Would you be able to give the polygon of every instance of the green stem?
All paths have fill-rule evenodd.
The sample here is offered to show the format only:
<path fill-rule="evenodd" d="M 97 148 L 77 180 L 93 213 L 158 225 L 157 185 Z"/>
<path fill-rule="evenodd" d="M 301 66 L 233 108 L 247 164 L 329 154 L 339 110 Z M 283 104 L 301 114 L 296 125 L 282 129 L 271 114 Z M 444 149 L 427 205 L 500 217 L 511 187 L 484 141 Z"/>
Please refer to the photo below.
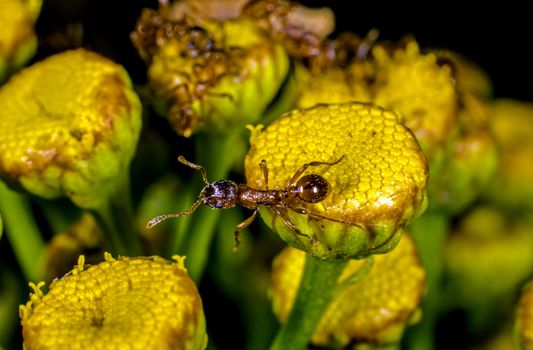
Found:
<path fill-rule="evenodd" d="M 5 233 L 8 238 L 17 260 L 27 280 L 32 281 L 38 281 L 42 278 L 41 259 L 44 252 L 45 246 L 41 233 L 34 219 L 26 197 L 23 195 L 8 189 L 4 183 L 0 182 L 0 211 L 3 217 L 6 229 Z"/>
<path fill-rule="evenodd" d="M 442 295 L 443 259 L 443 249 L 449 228 L 449 218 L 441 213 L 429 211 L 411 224 L 409 228 L 417 244 L 420 256 L 426 272 L 426 283 L 427 293 L 422 304 L 423 317 L 420 323 L 410 329 L 407 338 L 408 348 L 415 350 L 431 350 L 435 348 L 434 337 L 436 323 L 441 309 Z"/>
<path fill-rule="evenodd" d="M 198 209 L 189 227 L 188 235 L 189 239 L 186 245 L 185 254 L 187 257 L 187 266 L 188 272 L 192 279 L 198 282 L 201 278 L 205 269 L 211 244 L 216 228 L 217 223 L 220 215 L 220 211 L 209 208 L 203 207 Z M 241 129 L 216 137 L 209 135 L 198 135 L 196 148 L 197 152 L 196 162 L 205 167 L 209 180 L 213 181 L 227 178 L 234 160 L 235 155 L 234 151 L 235 143 L 241 135 Z M 197 178 L 196 183 L 202 180 Z"/>
<path fill-rule="evenodd" d="M 303 274 L 298 293 L 291 311 L 287 319 L 275 338 L 269 350 L 279 350 L 286 349 L 297 350 L 306 349 L 309 343 L 314 331 L 320 320 L 324 312 L 338 291 L 337 284 L 338 279 L 349 260 L 339 260 L 330 262 L 317 259 L 309 255 L 307 255 Z"/>
<path fill-rule="evenodd" d="M 116 191 L 110 195 L 105 204 L 98 208 L 93 209 L 94 214 L 105 233 L 107 244 L 112 254 L 132 256 L 137 256 L 142 254 L 138 235 L 135 227 L 130 192 L 129 173 L 126 170 L 117 183 Z"/>

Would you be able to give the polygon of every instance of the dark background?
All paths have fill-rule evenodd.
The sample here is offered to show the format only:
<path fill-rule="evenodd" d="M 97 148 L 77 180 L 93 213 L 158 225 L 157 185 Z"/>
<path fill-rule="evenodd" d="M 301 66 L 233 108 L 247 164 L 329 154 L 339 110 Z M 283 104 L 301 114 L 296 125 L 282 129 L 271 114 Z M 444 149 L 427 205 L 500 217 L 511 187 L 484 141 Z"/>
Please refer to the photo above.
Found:
<path fill-rule="evenodd" d="M 530 52 L 531 35 L 533 31 L 532 18 L 525 5 L 517 5 L 512 2 L 502 2 L 498 5 L 473 5 L 467 2 L 397 2 L 390 4 L 374 1 L 315 1 L 301 1 L 307 5 L 317 7 L 328 6 L 335 11 L 337 19 L 337 31 L 351 30 L 363 37 L 371 28 L 377 28 L 380 32 L 380 38 L 388 40 L 396 40 L 407 34 L 415 35 L 422 48 L 447 48 L 461 53 L 477 63 L 488 72 L 494 83 L 494 92 L 496 97 L 510 97 L 524 100 L 533 101 L 533 56 Z M 60 29 L 68 22 L 77 22 L 82 24 L 84 30 L 83 45 L 106 55 L 122 63 L 128 70 L 135 82 L 142 82 L 144 78 L 144 64 L 138 57 L 130 43 L 129 34 L 134 27 L 135 22 L 143 7 L 157 7 L 157 1 L 117 1 L 89 0 L 72 2 L 64 0 L 46 0 L 38 24 L 38 30 L 41 34 Z"/>

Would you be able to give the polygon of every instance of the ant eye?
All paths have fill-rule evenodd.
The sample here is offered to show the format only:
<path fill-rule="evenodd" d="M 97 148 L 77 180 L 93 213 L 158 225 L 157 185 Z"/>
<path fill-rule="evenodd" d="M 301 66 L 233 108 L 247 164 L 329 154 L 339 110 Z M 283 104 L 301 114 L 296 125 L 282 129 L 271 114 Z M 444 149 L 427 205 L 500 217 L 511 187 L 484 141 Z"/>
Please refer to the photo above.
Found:
<path fill-rule="evenodd" d="M 319 175 L 315 174 L 310 174 L 304 176 L 300 178 L 296 185 L 298 191 L 298 195 L 303 201 L 310 203 L 316 203 L 322 201 L 329 193 L 330 187 L 328 183 L 324 178 Z"/>
<path fill-rule="evenodd" d="M 204 189 L 204 195 L 207 196 L 212 196 L 215 192 L 215 188 L 214 190 L 213 186 L 209 186 Z"/>

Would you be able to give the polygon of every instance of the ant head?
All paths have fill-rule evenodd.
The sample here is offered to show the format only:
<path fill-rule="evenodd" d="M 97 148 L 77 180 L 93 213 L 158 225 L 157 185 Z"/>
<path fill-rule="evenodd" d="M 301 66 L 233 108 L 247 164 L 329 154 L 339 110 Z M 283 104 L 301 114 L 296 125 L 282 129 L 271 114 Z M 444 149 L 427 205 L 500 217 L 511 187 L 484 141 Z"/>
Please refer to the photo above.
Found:
<path fill-rule="evenodd" d="M 237 202 L 237 191 L 238 193 L 237 185 L 233 181 L 225 180 L 221 180 L 209 184 L 204 187 L 201 194 L 202 202 L 210 207 L 219 209 L 224 208 L 231 208 L 235 206 Z"/>

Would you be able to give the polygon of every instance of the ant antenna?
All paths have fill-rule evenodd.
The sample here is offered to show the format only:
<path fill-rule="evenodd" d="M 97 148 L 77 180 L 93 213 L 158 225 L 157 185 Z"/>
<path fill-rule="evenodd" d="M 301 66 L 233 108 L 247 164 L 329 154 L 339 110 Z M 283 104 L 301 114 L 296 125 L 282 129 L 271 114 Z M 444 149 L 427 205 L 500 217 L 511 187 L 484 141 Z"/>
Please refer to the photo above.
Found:
<path fill-rule="evenodd" d="M 169 218 L 175 218 L 183 216 L 186 216 L 191 214 L 202 204 L 203 198 L 201 195 L 192 206 L 188 209 L 182 212 L 178 213 L 174 213 L 166 214 L 155 217 L 148 222 L 146 226 L 147 230 L 158 224 L 162 221 L 165 220 Z"/>
<path fill-rule="evenodd" d="M 207 178 L 205 169 L 200 165 L 187 161 L 184 156 L 180 155 L 179 157 L 178 155 L 178 161 L 187 166 L 194 169 L 199 171 L 205 184 L 208 185 L 210 184 Z"/>
<path fill-rule="evenodd" d="M 146 228 L 149 229 L 158 224 L 162 221 L 171 218 L 175 218 L 192 214 L 202 203 L 204 198 L 203 191 L 198 198 L 189 209 L 179 213 L 173 213 L 161 215 L 153 218 L 147 223 Z M 205 169 L 201 166 L 197 164 L 187 161 L 183 155 L 178 156 L 178 161 L 183 164 L 200 172 L 203 180 L 206 185 L 210 184 L 207 178 Z"/>

